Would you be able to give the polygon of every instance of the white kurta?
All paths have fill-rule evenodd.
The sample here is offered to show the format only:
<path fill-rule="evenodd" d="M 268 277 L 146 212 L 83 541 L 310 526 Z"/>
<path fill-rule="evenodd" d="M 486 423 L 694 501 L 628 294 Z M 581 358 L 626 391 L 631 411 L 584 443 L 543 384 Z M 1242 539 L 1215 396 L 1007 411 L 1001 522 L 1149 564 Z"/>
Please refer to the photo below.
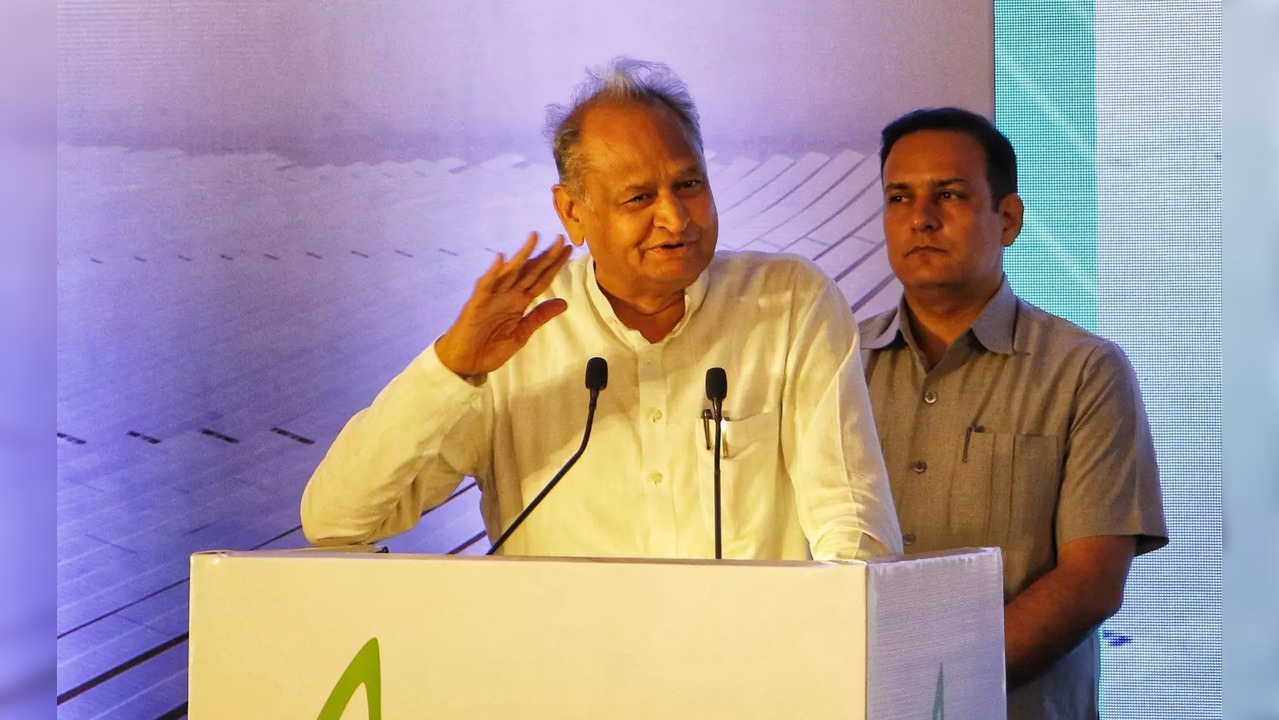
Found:
<path fill-rule="evenodd" d="M 808 261 L 787 255 L 720 252 L 686 294 L 686 316 L 664 340 L 653 344 L 619 322 L 598 286 L 589 254 L 569 262 L 544 296 L 566 298 L 569 309 L 535 333 L 528 344 L 500 369 L 475 382 L 466 382 L 442 366 L 431 346 L 345 426 L 308 483 L 301 505 L 306 536 L 318 544 L 373 542 L 411 529 L 423 510 L 444 501 L 466 476 L 475 476 L 482 491 L 482 511 L 490 539 L 498 537 L 579 446 L 587 412 L 585 361 L 596 355 L 608 360 L 610 382 L 600 397 L 592 437 L 583 457 L 502 549 L 505 554 L 685 558 L 714 557 L 712 451 L 707 449 L 705 371 L 723 366 L 728 378 L 721 477 L 724 558 L 758 559 L 856 559 L 901 552 L 901 537 L 863 377 L 856 322 L 838 288 Z"/>

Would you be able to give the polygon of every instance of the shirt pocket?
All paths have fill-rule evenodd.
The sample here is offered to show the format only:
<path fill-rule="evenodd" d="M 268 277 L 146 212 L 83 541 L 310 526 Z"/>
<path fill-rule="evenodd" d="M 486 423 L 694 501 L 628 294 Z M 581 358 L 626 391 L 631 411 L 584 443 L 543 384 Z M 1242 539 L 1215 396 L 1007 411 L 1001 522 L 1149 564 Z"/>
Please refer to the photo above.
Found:
<path fill-rule="evenodd" d="M 1054 566 L 1056 553 L 1056 523 L 1061 481 L 1062 450 L 1058 437 L 1050 436 L 1018 435 L 1015 439 L 1012 456 L 1012 483 L 1008 505 L 1006 566 L 1010 572 L 1006 577 L 1009 582 L 1007 590 L 1015 594 Z"/>
<path fill-rule="evenodd" d="M 950 547 L 1001 545 L 1000 536 L 994 517 L 1007 513 L 1006 503 L 1002 511 L 996 507 L 1001 501 L 1005 503 L 1012 480 L 1005 474 L 1012 468 L 1004 459 L 1010 457 L 1013 436 L 972 430 L 967 430 L 965 435 L 961 454 L 952 478 L 947 506 L 948 538 L 941 546 Z"/>
<path fill-rule="evenodd" d="M 1055 527 L 1061 468 L 1060 441 L 1055 436 L 991 433 L 989 437 L 990 474 L 988 511 L 982 514 L 980 506 L 960 507 L 957 511 L 986 516 L 985 544 L 1000 546 L 1003 556 L 1006 597 L 1011 598 L 1053 565 L 1055 554 Z M 984 433 L 974 433 L 974 438 Z"/>
<path fill-rule="evenodd" d="M 969 434 L 952 483 L 950 503 L 951 533 L 965 543 L 1006 547 L 1010 538 L 1024 538 L 1046 534 L 1051 537 L 1060 479 L 1060 456 L 1058 438 L 1050 436 L 973 431 Z"/>
<path fill-rule="evenodd" d="M 740 553 L 729 553 L 735 547 L 744 551 L 754 546 L 751 539 L 774 531 L 778 507 L 775 501 L 777 469 L 779 458 L 779 412 L 768 412 L 741 419 L 725 419 L 723 425 L 723 450 L 721 454 L 721 518 L 726 557 L 741 557 Z M 713 536 L 715 507 L 713 450 L 714 442 L 713 421 L 707 421 L 710 431 L 710 449 L 705 448 L 707 444 L 703 427 L 698 426 L 699 492 L 705 525 Z"/>

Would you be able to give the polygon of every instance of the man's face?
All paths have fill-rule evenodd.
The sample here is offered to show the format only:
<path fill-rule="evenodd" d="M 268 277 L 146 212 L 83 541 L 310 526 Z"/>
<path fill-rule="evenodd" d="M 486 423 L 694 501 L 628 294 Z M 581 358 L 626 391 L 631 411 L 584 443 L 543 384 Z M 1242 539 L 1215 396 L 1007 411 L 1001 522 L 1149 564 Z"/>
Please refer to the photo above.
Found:
<path fill-rule="evenodd" d="M 556 188 L 556 207 L 574 243 L 586 242 L 595 261 L 597 281 L 606 292 L 626 302 L 641 302 L 678 293 L 693 283 L 710 262 L 717 242 L 718 219 L 703 159 L 694 141 L 671 110 L 661 105 L 603 105 L 590 109 L 583 123 L 580 149 L 588 161 L 583 180 L 586 198 L 570 198 L 561 185 Z"/>
<path fill-rule="evenodd" d="M 993 294 L 1002 279 L 1002 249 L 1013 243 L 1021 226 L 1022 207 L 1019 198 L 1011 193 L 993 208 L 984 149 L 972 136 L 956 131 L 923 130 L 901 137 L 893 146 L 883 167 L 884 225 L 891 268 L 908 291 L 944 291 L 958 298 Z"/>

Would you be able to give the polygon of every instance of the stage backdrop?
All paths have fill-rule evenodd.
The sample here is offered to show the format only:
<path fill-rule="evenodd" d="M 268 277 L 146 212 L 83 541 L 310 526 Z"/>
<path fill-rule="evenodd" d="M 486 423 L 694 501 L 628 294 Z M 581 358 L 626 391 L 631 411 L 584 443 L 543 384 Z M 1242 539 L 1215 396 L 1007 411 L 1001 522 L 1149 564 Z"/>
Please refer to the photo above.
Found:
<path fill-rule="evenodd" d="M 1130 351 L 1147 394 L 1163 467 L 1175 546 L 1137 564 L 1127 608 L 1106 627 L 1106 705 L 1111 717 L 1206 717 L 1220 712 L 1219 568 L 1219 378 L 1210 353 L 1193 395 L 1177 397 L 1184 372 L 1160 355 L 1169 334 L 1143 335 L 1149 321 L 1170 329 L 1211 317 L 1221 304 L 1201 278 L 1212 273 L 1220 229 L 1200 212 L 1188 220 L 1208 241 L 1167 250 L 1166 237 L 1129 224 L 1118 186 L 1151 184 L 1170 170 L 1145 148 L 1138 123 L 1171 89 L 1127 72 L 1165 73 L 1149 54 L 1128 56 L 1134 33 L 1163 26 L 1122 6 L 1094 8 L 1091 3 L 775 2 L 649 2 L 642 7 L 567 0 L 491 3 L 134 2 L 59 4 L 58 485 L 58 700 L 60 717 L 152 717 L 185 712 L 187 554 L 209 548 L 301 547 L 297 506 L 303 484 L 342 424 L 445 328 L 494 252 L 513 250 L 530 230 L 559 231 L 549 199 L 554 167 L 540 134 L 545 104 L 565 101 L 584 69 L 623 54 L 666 62 L 684 77 L 700 106 L 724 249 L 786 250 L 812 258 L 837 281 L 859 317 L 893 304 L 899 293 L 882 252 L 876 133 L 887 120 L 921 105 L 958 105 L 997 116 L 1019 147 L 1031 222 L 1008 258 L 1013 285 L 1036 302 L 1112 337 Z M 468 482 L 414 531 L 386 543 L 395 551 L 483 552 L 477 490 Z M 1189 402 L 1205 424 L 1187 447 L 1178 419 Z M 1172 279 L 1150 255 L 1195 252 Z M 1179 696 L 1193 677 L 1195 697 Z"/>
<path fill-rule="evenodd" d="M 1106 718 L 1222 718 L 1222 267 L 1221 4 L 1189 0 L 1154 4 L 1125 0 L 1006 2 L 996 2 L 996 122 L 1010 135 L 1019 152 L 1029 225 L 1006 258 L 1011 284 L 1029 299 L 1117 342 L 1129 356 L 1140 381 L 1155 440 L 1171 542 L 1168 547 L 1134 562 L 1123 609 L 1102 627 L 1102 710 Z"/>

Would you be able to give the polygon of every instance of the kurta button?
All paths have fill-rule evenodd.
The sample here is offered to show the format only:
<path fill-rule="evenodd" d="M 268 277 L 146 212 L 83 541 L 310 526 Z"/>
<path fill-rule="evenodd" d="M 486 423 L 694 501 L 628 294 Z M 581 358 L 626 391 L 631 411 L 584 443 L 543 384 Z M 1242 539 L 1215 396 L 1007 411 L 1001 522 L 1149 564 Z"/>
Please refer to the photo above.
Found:
<path fill-rule="evenodd" d="M 916 535 L 912 533 L 906 533 L 902 535 L 903 544 L 906 546 L 910 546 L 916 543 Z"/>
<path fill-rule="evenodd" d="M 654 484 L 658 484 L 662 481 L 663 477 L 662 472 L 654 471 L 649 474 L 648 479 Z"/>
<path fill-rule="evenodd" d="M 919 460 L 912 464 L 912 468 L 916 474 L 920 474 L 924 473 L 927 468 L 927 464 L 924 460 Z"/>
<path fill-rule="evenodd" d="M 655 422 L 659 421 L 663 415 L 660 409 L 654 409 L 650 412 L 649 416 L 652 421 Z"/>
<path fill-rule="evenodd" d="M 924 393 L 923 398 L 924 402 L 930 405 L 936 403 L 938 397 L 936 392 L 932 390 L 929 390 Z"/>

